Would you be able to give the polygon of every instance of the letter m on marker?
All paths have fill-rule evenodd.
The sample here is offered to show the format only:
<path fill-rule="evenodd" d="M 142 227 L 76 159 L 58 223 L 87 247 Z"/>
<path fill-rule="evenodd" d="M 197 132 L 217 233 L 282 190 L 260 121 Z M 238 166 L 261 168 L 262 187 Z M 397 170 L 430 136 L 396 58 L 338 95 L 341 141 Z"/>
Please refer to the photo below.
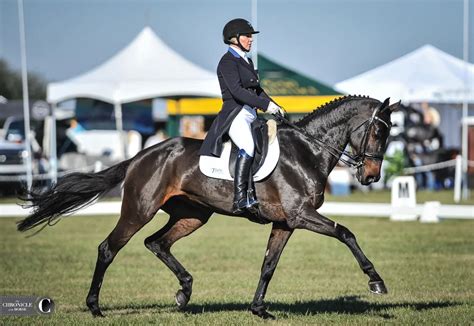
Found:
<path fill-rule="evenodd" d="M 403 183 L 401 182 L 399 183 L 398 196 L 400 198 L 409 198 L 409 187 L 407 182 Z"/>

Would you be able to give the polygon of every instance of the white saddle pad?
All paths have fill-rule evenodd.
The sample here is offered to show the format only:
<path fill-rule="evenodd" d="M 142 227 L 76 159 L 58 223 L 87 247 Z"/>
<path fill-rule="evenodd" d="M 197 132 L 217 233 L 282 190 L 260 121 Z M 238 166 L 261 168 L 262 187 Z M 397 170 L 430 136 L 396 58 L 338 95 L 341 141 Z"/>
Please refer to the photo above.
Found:
<path fill-rule="evenodd" d="M 199 167 L 202 173 L 207 176 L 213 178 L 229 180 L 233 180 L 233 179 L 229 171 L 229 163 L 231 148 L 231 142 L 229 141 L 224 143 L 221 157 L 204 156 L 200 156 Z M 254 176 L 254 181 L 259 181 L 270 175 L 277 165 L 280 153 L 278 138 L 276 138 L 268 145 L 268 151 L 264 163 Z"/>

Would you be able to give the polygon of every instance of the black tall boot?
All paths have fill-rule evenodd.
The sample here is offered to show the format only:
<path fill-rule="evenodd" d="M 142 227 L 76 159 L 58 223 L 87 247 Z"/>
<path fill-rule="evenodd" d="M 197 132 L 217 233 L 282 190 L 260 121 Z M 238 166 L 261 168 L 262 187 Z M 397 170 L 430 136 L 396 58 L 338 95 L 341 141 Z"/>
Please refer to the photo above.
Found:
<path fill-rule="evenodd" d="M 250 169 L 253 161 L 253 157 L 249 156 L 244 150 L 240 150 L 236 160 L 235 170 L 234 177 L 234 200 L 232 209 L 234 214 L 240 214 L 246 211 L 252 212 L 252 210 L 257 203 L 252 194 L 250 201 L 248 194 L 250 173 Z"/>
<path fill-rule="evenodd" d="M 256 195 L 255 186 L 251 169 L 250 169 L 248 185 L 247 195 L 248 197 L 247 210 L 253 214 L 258 215 L 259 215 L 259 211 L 258 207 L 259 203 L 256 197 Z"/>

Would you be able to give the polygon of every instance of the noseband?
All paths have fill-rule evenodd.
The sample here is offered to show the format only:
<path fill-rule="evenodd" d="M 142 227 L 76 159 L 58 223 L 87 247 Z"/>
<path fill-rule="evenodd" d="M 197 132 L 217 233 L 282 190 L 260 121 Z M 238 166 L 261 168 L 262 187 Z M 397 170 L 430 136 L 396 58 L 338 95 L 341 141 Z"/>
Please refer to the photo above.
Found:
<path fill-rule="evenodd" d="M 380 122 L 390 130 L 391 123 L 388 123 L 381 119 L 377 115 L 381 110 L 381 109 L 386 107 L 388 103 L 384 102 L 375 109 L 371 117 L 363 122 L 352 131 L 351 135 L 363 126 L 366 126 L 361 142 L 362 152 L 354 156 L 350 155 L 347 151 L 332 147 L 318 139 L 314 138 L 301 128 L 297 126 L 282 116 L 277 114 L 274 115 L 276 119 L 299 131 L 312 142 L 316 142 L 319 147 L 326 149 L 326 151 L 348 166 L 357 169 L 363 165 L 366 158 L 373 160 L 383 161 L 383 151 L 378 153 L 368 153 L 367 150 L 369 135 L 372 127 L 376 122 Z M 343 155 L 349 159 L 342 158 Z"/>

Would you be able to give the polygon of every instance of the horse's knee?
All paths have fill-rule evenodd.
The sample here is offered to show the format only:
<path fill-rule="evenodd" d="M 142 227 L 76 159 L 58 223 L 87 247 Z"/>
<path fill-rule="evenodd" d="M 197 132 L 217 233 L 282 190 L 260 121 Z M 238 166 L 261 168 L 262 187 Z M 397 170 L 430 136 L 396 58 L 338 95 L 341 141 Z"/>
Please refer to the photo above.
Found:
<path fill-rule="evenodd" d="M 144 239 L 144 244 L 146 248 L 147 248 L 151 251 L 158 256 L 159 256 L 169 251 L 170 246 L 165 243 L 167 242 L 156 240 L 158 239 L 154 239 L 151 237 Z"/>
<path fill-rule="evenodd" d="M 144 244 L 146 248 L 153 252 L 156 250 L 156 245 L 155 241 L 157 241 L 150 238 L 152 237 L 149 237 L 144 240 Z"/>
<path fill-rule="evenodd" d="M 304 228 L 304 225 L 303 221 L 300 217 L 296 216 L 297 217 L 292 217 L 287 219 L 286 222 L 287 226 L 291 229 L 299 229 Z"/>
<path fill-rule="evenodd" d="M 346 243 L 347 241 L 354 240 L 356 239 L 355 235 L 347 228 L 344 226 L 340 224 L 337 224 L 335 230 L 336 228 L 336 234 L 339 240 Z"/>
<path fill-rule="evenodd" d="M 152 250 L 152 239 L 151 241 L 150 237 L 149 237 L 144 240 L 144 244 L 147 249 Z"/>
<path fill-rule="evenodd" d="M 109 248 L 108 240 L 106 238 L 98 247 L 98 259 L 102 262 L 106 264 L 110 264 L 113 260 L 115 255 L 113 251 Z"/>

